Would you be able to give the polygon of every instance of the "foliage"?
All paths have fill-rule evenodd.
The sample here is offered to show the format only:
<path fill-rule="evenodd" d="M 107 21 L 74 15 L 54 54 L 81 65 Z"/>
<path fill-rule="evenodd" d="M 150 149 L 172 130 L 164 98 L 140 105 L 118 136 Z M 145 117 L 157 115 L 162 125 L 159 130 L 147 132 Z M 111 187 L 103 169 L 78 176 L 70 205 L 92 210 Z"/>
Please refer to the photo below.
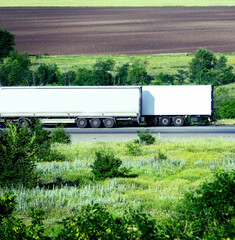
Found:
<path fill-rule="evenodd" d="M 76 79 L 76 72 L 71 70 L 72 71 L 64 72 L 62 75 L 62 80 L 63 78 L 62 83 L 62 85 L 67 86 L 68 86 L 72 85 L 73 81 L 74 83 Z"/>
<path fill-rule="evenodd" d="M 226 57 L 222 56 L 218 59 L 216 57 L 213 52 L 209 51 L 205 50 L 207 49 L 200 48 L 196 53 L 195 57 L 194 57 L 190 63 L 189 71 L 190 79 L 191 82 L 196 84 L 203 85 L 208 84 L 217 85 L 221 85 L 235 82 L 235 76 L 232 72 L 233 68 L 231 66 L 227 66 L 227 61 Z"/>
<path fill-rule="evenodd" d="M 77 70 L 76 77 L 76 78 L 74 82 L 74 85 L 81 86 L 91 86 L 95 85 L 95 81 L 94 77 L 93 72 L 92 70 L 89 70 L 85 68 L 80 68 Z"/>
<path fill-rule="evenodd" d="M 235 98 L 230 98 L 232 99 L 228 100 L 223 99 L 221 103 L 220 110 L 220 119 L 226 118 L 227 119 L 231 118 L 235 118 Z"/>
<path fill-rule="evenodd" d="M 117 67 L 117 72 L 115 76 L 115 81 L 116 85 L 126 85 L 127 83 L 128 74 L 129 68 L 130 67 L 129 63 L 126 63 L 119 67 Z"/>
<path fill-rule="evenodd" d="M 128 154 L 133 156 L 137 156 L 141 155 L 142 152 L 140 144 L 136 142 L 128 142 L 130 143 L 126 143 L 127 152 Z"/>
<path fill-rule="evenodd" d="M 15 36 L 9 32 L 5 29 L 1 29 L 0 32 L 0 60 L 4 58 L 9 56 L 10 50 L 11 52 L 14 48 L 15 44 Z"/>
<path fill-rule="evenodd" d="M 95 83 L 95 85 L 104 86 L 114 85 L 114 79 L 111 73 L 113 70 L 115 65 L 115 61 L 112 59 L 108 59 L 105 61 L 99 60 L 98 58 L 98 60 L 95 64 L 93 68 L 93 72 Z"/>
<path fill-rule="evenodd" d="M 40 209 L 32 209 L 32 213 L 31 214 L 32 220 L 30 224 L 29 225 L 25 225 L 22 220 L 16 217 L 15 218 L 13 214 L 16 205 L 15 196 L 12 195 L 12 193 L 7 193 L 2 197 L 0 199 L 0 207 L 1 211 L 0 224 L 0 232 L 1 240 L 5 240 L 26 239 L 30 240 L 33 239 L 41 239 L 43 240 L 52 239 L 44 235 L 45 231 L 45 228 L 43 222 L 43 218 L 44 212 Z"/>
<path fill-rule="evenodd" d="M 27 85 L 31 85 L 33 84 L 32 79 L 33 77 L 31 69 L 30 71 L 31 62 L 29 57 L 28 54 L 24 53 L 20 53 L 16 50 L 14 50 L 10 52 L 9 57 L 4 59 L 4 63 L 0 66 L 0 84 L 4 86 L 12 86 Z"/>
<path fill-rule="evenodd" d="M 71 142 L 71 138 L 69 134 L 65 132 L 64 128 L 63 130 L 63 125 L 62 125 L 58 127 L 52 132 L 51 138 L 51 142 L 54 143 L 70 144 Z"/>
<path fill-rule="evenodd" d="M 149 129 L 144 130 L 146 131 L 137 131 L 137 134 L 139 138 L 140 139 L 136 141 L 140 143 L 140 144 L 144 144 L 149 145 L 154 143 L 155 141 L 155 137 L 151 136 L 153 135 L 151 134 Z"/>
<path fill-rule="evenodd" d="M 177 237 L 184 239 L 212 239 L 235 238 L 234 228 L 235 230 L 235 202 L 234 198 L 235 190 L 235 170 L 227 171 L 222 170 L 216 172 L 214 181 L 203 183 L 199 189 L 187 194 L 181 204 L 178 205 L 177 212 L 175 219 L 175 223 L 180 219 L 180 224 L 178 224 Z"/>
<path fill-rule="evenodd" d="M 218 119 L 231 118 L 235 118 L 235 97 L 234 97 L 229 94 L 229 90 L 228 88 L 220 87 L 221 88 L 216 88 L 214 92 L 214 114 L 213 118 L 217 120 Z"/>
<path fill-rule="evenodd" d="M 157 231 L 155 226 L 156 222 L 147 215 L 139 211 L 133 210 L 129 210 L 129 212 L 126 212 L 124 216 L 120 217 L 116 217 L 111 214 L 106 208 L 98 204 L 83 206 L 81 210 L 75 216 L 67 218 L 62 221 L 63 227 L 62 231 L 59 235 L 59 239 L 108 239 L 106 240 L 113 239 L 155 239 Z"/>
<path fill-rule="evenodd" d="M 147 72 L 146 68 L 143 63 L 139 62 L 141 61 L 137 61 L 131 65 L 128 72 L 127 80 L 127 84 L 130 85 L 145 85 L 150 84 L 151 80 L 152 80 L 151 76 L 148 75 Z"/>
<path fill-rule="evenodd" d="M 36 150 L 36 137 L 35 133 L 30 133 L 27 128 L 20 129 L 19 126 L 11 124 L 7 124 L 7 128 L 4 133 L 0 132 L 0 184 L 1 186 L 20 185 L 22 184 L 29 187 L 33 186 L 35 182 L 35 166 L 36 158 L 35 160 Z"/>
<path fill-rule="evenodd" d="M 102 150 L 95 152 L 96 157 L 94 162 L 91 166 L 92 172 L 95 176 L 95 179 L 99 180 L 103 180 L 103 179 L 116 177 L 123 176 L 127 173 L 128 173 L 128 169 L 124 168 L 120 168 L 121 164 L 122 166 L 122 162 L 120 159 L 116 158 L 112 152 L 107 152 L 103 150 Z"/>
<path fill-rule="evenodd" d="M 44 64 L 41 64 L 38 68 L 36 72 L 35 71 L 36 80 L 36 84 L 39 85 L 44 85 L 42 86 L 51 85 L 61 85 L 62 78 L 62 74 L 61 73 L 58 69 L 57 65 L 55 64 L 48 65 Z"/>

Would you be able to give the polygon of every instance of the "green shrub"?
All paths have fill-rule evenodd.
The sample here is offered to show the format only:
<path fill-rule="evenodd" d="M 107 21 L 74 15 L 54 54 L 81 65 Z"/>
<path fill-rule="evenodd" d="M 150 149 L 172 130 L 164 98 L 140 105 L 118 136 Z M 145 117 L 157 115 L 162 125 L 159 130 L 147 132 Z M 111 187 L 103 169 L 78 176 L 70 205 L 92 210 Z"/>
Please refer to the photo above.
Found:
<path fill-rule="evenodd" d="M 130 143 L 126 143 L 125 145 L 127 149 L 127 153 L 130 155 L 134 156 L 138 156 L 141 155 L 142 152 L 140 144 L 135 142 L 128 142 Z"/>
<path fill-rule="evenodd" d="M 123 176 L 127 173 L 129 172 L 129 170 L 125 168 L 120 168 L 121 164 L 122 166 L 122 162 L 120 159 L 116 158 L 112 152 L 107 152 L 103 150 L 95 152 L 95 160 L 93 164 L 91 165 L 92 171 L 92 172 L 95 176 L 95 179 L 100 180 L 108 178 Z"/>
<path fill-rule="evenodd" d="M 190 193 L 186 194 L 184 199 L 181 204 L 178 205 L 175 220 L 172 224 L 171 229 L 173 229 L 173 225 L 178 226 L 175 234 L 175 238 L 186 239 L 222 239 L 229 238 L 233 239 L 235 236 L 235 197 L 234 199 L 235 191 L 235 170 L 227 172 L 223 170 L 216 173 L 214 181 L 203 183 L 199 189 Z M 177 220 L 180 219 L 180 222 Z"/>
<path fill-rule="evenodd" d="M 24 224 L 22 220 L 14 216 L 13 215 L 15 209 L 16 203 L 15 198 L 11 193 L 7 193 L 2 197 L 0 199 L 0 211 L 1 209 L 0 218 L 0 239 L 3 240 L 12 240 L 25 239 L 29 240 L 33 239 L 48 240 L 52 238 L 50 238 L 45 236 L 45 226 L 43 223 L 43 216 L 44 212 L 42 210 L 38 209 L 33 209 L 31 215 L 32 220 L 30 224 L 26 225 Z"/>
<path fill-rule="evenodd" d="M 139 140 L 137 140 L 140 144 L 144 144 L 149 145 L 154 143 L 155 141 L 155 137 L 151 136 L 153 135 L 151 134 L 149 129 L 144 130 L 146 131 L 137 131 L 137 134 L 139 138 Z"/>
<path fill-rule="evenodd" d="M 161 162 L 165 160 L 167 160 L 167 156 L 164 152 L 163 153 L 160 149 L 157 154 L 154 158 L 155 161 Z"/>
<path fill-rule="evenodd" d="M 61 126 L 57 127 L 52 133 L 51 138 L 52 143 L 58 143 L 67 144 L 71 143 L 71 139 L 69 134 L 64 131 L 63 126 Z"/>
<path fill-rule="evenodd" d="M 228 100 L 223 99 L 220 106 L 219 117 L 222 119 L 226 119 L 235 118 L 235 98 L 230 98 L 232 99 Z"/>
<path fill-rule="evenodd" d="M 67 239 L 100 239 L 104 240 L 117 239 L 143 239 L 147 240 L 153 239 L 157 239 L 156 236 L 157 231 L 156 226 L 156 222 L 145 214 L 138 211 L 131 210 L 121 217 L 115 217 L 107 211 L 107 209 L 102 206 L 98 204 L 83 206 L 81 210 L 75 216 L 67 218 L 62 221 L 63 228 L 61 232 L 57 238 L 62 240 Z"/>
<path fill-rule="evenodd" d="M 36 137 L 35 136 L 35 141 L 37 149 L 36 154 L 36 160 L 39 162 L 45 161 L 49 162 L 54 161 L 65 161 L 66 159 L 64 155 L 59 153 L 55 150 L 51 149 L 51 147 L 52 143 L 59 142 L 68 143 L 70 139 L 64 131 L 60 128 L 55 130 L 54 132 L 43 129 L 43 125 L 36 119 L 34 124 L 30 127 L 30 131 L 34 133 Z"/>
<path fill-rule="evenodd" d="M 27 128 L 19 128 L 19 126 L 7 123 L 7 127 L 4 134 L 1 130 L 0 135 L 0 185 L 3 186 L 20 185 L 22 184 L 26 186 L 31 187 L 34 185 L 36 177 L 35 174 L 35 169 L 36 159 L 35 157 L 37 149 L 36 144 L 36 136 L 33 132 L 29 132 Z"/>

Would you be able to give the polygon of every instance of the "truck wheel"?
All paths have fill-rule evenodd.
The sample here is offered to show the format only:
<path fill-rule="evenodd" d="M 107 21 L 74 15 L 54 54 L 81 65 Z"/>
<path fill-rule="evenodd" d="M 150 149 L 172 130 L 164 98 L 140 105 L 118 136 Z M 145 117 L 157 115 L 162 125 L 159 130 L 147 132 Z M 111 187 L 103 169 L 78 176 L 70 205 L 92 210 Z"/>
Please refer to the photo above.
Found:
<path fill-rule="evenodd" d="M 175 117 L 173 119 L 173 124 L 176 126 L 182 126 L 184 123 L 185 119 L 183 117 L 179 116 Z"/>
<path fill-rule="evenodd" d="M 22 128 L 30 126 L 30 120 L 26 118 L 20 118 L 18 121 L 18 123 L 21 129 Z"/>
<path fill-rule="evenodd" d="M 77 127 L 82 128 L 88 127 L 87 126 L 88 122 L 86 118 L 78 118 L 77 120 L 76 118 L 76 123 Z"/>
<path fill-rule="evenodd" d="M 146 121 L 148 126 L 156 126 L 157 124 L 157 118 L 155 117 L 151 117 L 153 118 L 147 118 L 147 120 Z"/>
<path fill-rule="evenodd" d="M 115 124 L 115 120 L 112 118 L 107 118 L 103 120 L 103 123 L 106 128 L 112 128 Z"/>
<path fill-rule="evenodd" d="M 90 120 L 90 124 L 92 128 L 99 128 L 101 125 L 101 120 L 98 118 L 94 118 Z"/>
<path fill-rule="evenodd" d="M 171 119 L 168 117 L 160 117 L 159 120 L 161 126 L 169 126 L 171 122 Z"/>

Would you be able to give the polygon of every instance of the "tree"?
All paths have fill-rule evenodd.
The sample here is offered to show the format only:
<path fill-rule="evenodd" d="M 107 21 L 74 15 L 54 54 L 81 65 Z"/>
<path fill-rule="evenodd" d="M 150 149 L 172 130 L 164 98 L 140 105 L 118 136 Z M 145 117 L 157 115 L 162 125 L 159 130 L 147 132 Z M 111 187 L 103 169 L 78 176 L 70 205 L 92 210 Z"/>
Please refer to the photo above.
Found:
<path fill-rule="evenodd" d="M 45 64 L 41 64 L 38 68 L 36 72 L 36 81 L 37 85 L 43 85 L 41 86 L 52 85 L 60 85 L 62 80 L 62 75 L 58 68 L 56 64 L 49 65 Z"/>
<path fill-rule="evenodd" d="M 200 48 L 196 53 L 195 57 L 194 57 L 190 63 L 189 71 L 190 79 L 191 82 L 197 84 L 207 84 L 220 85 L 234 82 L 235 80 L 235 76 L 232 71 L 234 69 L 230 66 L 227 66 L 227 59 L 223 56 L 221 56 L 218 60 L 216 57 L 211 51 L 207 51 L 206 49 Z"/>
<path fill-rule="evenodd" d="M 94 79 L 95 81 L 93 71 L 85 68 L 79 68 L 77 71 L 76 78 L 74 82 L 73 83 L 74 85 L 81 86 L 91 86 L 96 85 Z"/>
<path fill-rule="evenodd" d="M 93 72 L 94 76 L 94 81 L 95 85 L 105 86 L 114 85 L 114 79 L 111 73 L 113 70 L 115 65 L 115 61 L 111 59 L 107 59 L 106 61 L 99 60 L 95 63 Z"/>
<path fill-rule="evenodd" d="M 127 63 L 123 65 L 122 66 L 117 68 L 117 75 L 116 73 L 115 79 L 116 85 L 126 85 L 127 80 L 128 76 L 129 66 L 131 66 Z"/>
<path fill-rule="evenodd" d="M 129 70 L 128 72 L 127 83 L 130 85 L 143 85 L 150 84 L 152 77 L 147 74 L 147 72 L 146 68 L 143 63 L 139 62 L 141 61 L 136 61 L 135 63 L 131 65 Z"/>
<path fill-rule="evenodd" d="M 63 75 L 63 85 L 65 86 L 69 86 L 73 84 L 73 83 L 76 79 L 76 72 L 71 70 L 72 71 L 64 72 Z"/>
<path fill-rule="evenodd" d="M 3 30 L 0 30 L 0 60 L 4 58 L 9 56 L 10 50 L 11 52 L 14 48 L 15 44 L 15 36 L 9 32 L 5 29 L 1 29 Z"/>
<path fill-rule="evenodd" d="M 14 50 L 10 52 L 9 57 L 5 58 L 3 63 L 0 68 L 0 85 L 5 86 L 12 86 L 27 85 L 31 85 L 32 83 L 32 71 L 30 70 L 31 62 L 29 57 L 27 53 L 19 53 L 15 48 Z"/>

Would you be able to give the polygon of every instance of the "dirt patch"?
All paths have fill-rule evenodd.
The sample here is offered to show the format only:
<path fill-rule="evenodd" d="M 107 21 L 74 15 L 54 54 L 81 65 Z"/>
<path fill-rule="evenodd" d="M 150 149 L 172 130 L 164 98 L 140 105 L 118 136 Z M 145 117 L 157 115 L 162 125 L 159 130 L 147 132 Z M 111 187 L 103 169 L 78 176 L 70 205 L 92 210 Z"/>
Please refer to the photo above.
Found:
<path fill-rule="evenodd" d="M 124 8 L 53 8 L 0 8 L 0 28 L 6 28 L 11 32 L 16 35 L 16 47 L 19 51 L 26 52 L 33 55 L 40 54 L 47 52 L 52 55 L 68 55 L 87 54 L 91 55 L 102 54 L 148 54 L 193 52 L 200 47 L 204 47 L 215 52 L 226 53 L 235 52 L 235 7 L 166 7 Z"/>

